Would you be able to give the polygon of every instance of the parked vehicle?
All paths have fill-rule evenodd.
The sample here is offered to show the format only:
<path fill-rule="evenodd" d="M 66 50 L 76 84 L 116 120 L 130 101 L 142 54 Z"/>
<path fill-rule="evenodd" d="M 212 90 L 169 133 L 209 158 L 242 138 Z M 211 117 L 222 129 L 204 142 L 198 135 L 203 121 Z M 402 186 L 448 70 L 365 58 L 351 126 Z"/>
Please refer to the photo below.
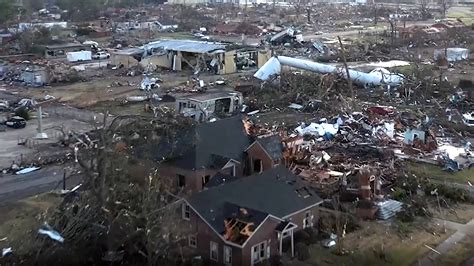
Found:
<path fill-rule="evenodd" d="M 93 59 L 98 60 L 108 59 L 110 58 L 110 54 L 104 51 L 99 51 L 101 52 L 98 52 L 92 56 Z"/>
<path fill-rule="evenodd" d="M 470 113 L 463 114 L 463 115 L 462 119 L 464 124 L 467 126 L 472 127 L 474 127 L 474 112 Z"/>
<path fill-rule="evenodd" d="M 23 118 L 18 116 L 14 116 L 6 121 L 5 124 L 6 126 L 17 129 L 26 127 L 26 120 Z"/>

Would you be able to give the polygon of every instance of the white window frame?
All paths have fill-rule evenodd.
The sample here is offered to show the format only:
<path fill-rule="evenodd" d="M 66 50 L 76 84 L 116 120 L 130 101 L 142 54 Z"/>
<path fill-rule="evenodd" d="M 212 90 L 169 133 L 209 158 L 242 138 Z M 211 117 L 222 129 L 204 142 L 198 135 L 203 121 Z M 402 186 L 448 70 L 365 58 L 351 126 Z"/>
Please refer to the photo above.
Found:
<path fill-rule="evenodd" d="M 185 220 L 189 221 L 190 219 L 190 217 L 191 209 L 189 205 L 185 203 L 183 203 L 182 206 L 182 219 Z"/>
<path fill-rule="evenodd" d="M 313 216 L 311 210 L 310 210 L 306 212 L 305 213 L 305 218 L 303 220 L 303 229 L 308 228 L 314 227 L 313 226 Z"/>
<path fill-rule="evenodd" d="M 197 236 L 196 234 L 192 234 L 188 236 L 188 244 L 190 247 L 197 248 Z M 192 240 L 194 240 L 194 244 L 192 244 Z"/>
<path fill-rule="evenodd" d="M 223 250 L 223 263 L 226 265 L 232 265 L 232 248 L 230 246 L 224 245 Z M 227 250 L 227 254 L 226 252 Z"/>
<path fill-rule="evenodd" d="M 267 241 L 264 241 L 252 246 L 251 255 L 252 255 L 251 258 L 252 265 L 256 263 L 258 263 L 267 259 Z M 263 256 L 261 256 L 262 254 L 262 250 L 263 252 Z M 262 246 L 263 244 L 263 248 Z"/>
<path fill-rule="evenodd" d="M 210 259 L 217 262 L 218 260 L 218 243 L 216 242 L 210 241 Z M 215 253 L 216 257 L 214 259 L 213 256 L 213 251 L 215 247 Z"/>

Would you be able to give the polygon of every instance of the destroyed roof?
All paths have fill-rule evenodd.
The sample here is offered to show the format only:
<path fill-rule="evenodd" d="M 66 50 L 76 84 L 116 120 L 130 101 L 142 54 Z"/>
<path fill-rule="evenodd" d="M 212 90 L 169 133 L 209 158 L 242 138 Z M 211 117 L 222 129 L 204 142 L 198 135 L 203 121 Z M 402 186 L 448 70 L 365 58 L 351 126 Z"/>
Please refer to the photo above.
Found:
<path fill-rule="evenodd" d="M 64 44 L 46 45 L 45 48 L 48 49 L 55 49 L 68 48 L 85 47 L 83 48 L 87 47 L 85 46 L 80 43 L 66 43 Z"/>
<path fill-rule="evenodd" d="M 184 52 L 197 53 L 208 53 L 217 50 L 224 50 L 226 46 L 224 44 L 215 42 L 210 42 L 187 40 L 159 40 L 161 41 L 152 42 L 147 44 L 142 47 L 146 50 L 160 48 L 164 50 L 180 51 Z"/>
<path fill-rule="evenodd" d="M 260 138 L 256 140 L 268 154 L 273 160 L 278 160 L 282 158 L 283 148 L 283 147 L 280 136 L 276 135 Z"/>
<path fill-rule="evenodd" d="M 144 52 L 144 50 L 139 48 L 126 48 L 128 49 L 118 50 L 117 50 L 112 53 L 116 54 L 125 55 L 130 55 L 143 54 Z"/>
<path fill-rule="evenodd" d="M 205 185 L 206 188 L 209 188 L 232 182 L 237 180 L 241 177 L 234 176 L 227 174 L 218 172 L 218 173 L 211 178 Z"/>
<path fill-rule="evenodd" d="M 230 183 L 225 184 L 202 191 L 191 196 L 187 201 L 217 232 L 224 233 L 225 205 L 226 202 L 255 210 L 278 217 L 283 219 L 287 216 L 315 205 L 322 203 L 322 199 L 317 195 L 315 191 L 305 185 L 301 179 L 283 166 L 278 166 L 260 174 L 241 178 Z"/>
<path fill-rule="evenodd" d="M 189 169 L 216 168 L 219 169 L 223 167 L 221 159 L 226 158 L 227 162 L 232 159 L 242 163 L 245 149 L 250 145 L 250 140 L 245 130 L 244 125 L 240 116 L 236 116 L 229 118 L 220 120 L 210 123 L 205 123 L 197 125 L 193 130 L 185 129 L 194 133 L 189 134 L 183 133 L 182 140 L 177 140 L 177 145 L 183 147 L 175 147 L 179 150 L 185 150 L 182 155 L 168 160 L 178 167 Z"/>
<path fill-rule="evenodd" d="M 228 98 L 228 97 L 241 95 L 241 93 L 236 91 L 221 91 L 217 92 L 210 92 L 202 94 L 195 94 L 187 95 L 177 98 L 178 99 L 186 99 L 201 102 L 209 101 L 210 100 L 214 100 L 222 98 Z"/>

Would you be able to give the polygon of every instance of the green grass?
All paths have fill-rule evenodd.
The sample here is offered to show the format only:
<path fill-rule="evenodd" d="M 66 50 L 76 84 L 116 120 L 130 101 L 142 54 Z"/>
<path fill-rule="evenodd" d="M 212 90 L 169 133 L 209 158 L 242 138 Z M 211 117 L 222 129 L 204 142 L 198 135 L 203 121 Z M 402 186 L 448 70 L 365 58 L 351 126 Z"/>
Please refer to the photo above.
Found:
<path fill-rule="evenodd" d="M 362 265 L 366 266 L 373 265 L 385 265 L 389 266 L 408 265 L 414 265 L 425 251 L 423 246 L 415 247 L 412 246 L 408 247 L 400 247 L 393 249 L 389 249 L 385 250 L 385 258 L 381 257 L 377 252 L 368 252 L 364 253 L 356 252 L 341 256 L 336 255 L 332 253 L 332 250 L 326 249 L 320 246 L 312 246 L 310 250 L 311 257 L 307 262 L 312 265 L 348 265 L 346 266 Z"/>
<path fill-rule="evenodd" d="M 468 236 L 455 245 L 453 249 L 452 249 L 446 253 L 441 255 L 437 260 L 437 265 L 461 265 L 467 260 L 474 256 L 474 237 Z"/>
<path fill-rule="evenodd" d="M 448 181 L 466 185 L 468 181 L 474 184 L 474 168 L 466 169 L 456 172 L 452 173 L 444 170 L 439 166 L 423 163 L 408 162 L 407 167 L 408 171 L 415 175 L 419 177 L 425 177 L 435 179 L 441 181 Z"/>
<path fill-rule="evenodd" d="M 449 12 L 447 15 L 448 18 L 453 18 L 458 19 L 458 18 L 462 20 L 465 24 L 469 26 L 470 25 L 473 23 L 474 23 L 474 11 L 467 11 L 463 12 Z"/>

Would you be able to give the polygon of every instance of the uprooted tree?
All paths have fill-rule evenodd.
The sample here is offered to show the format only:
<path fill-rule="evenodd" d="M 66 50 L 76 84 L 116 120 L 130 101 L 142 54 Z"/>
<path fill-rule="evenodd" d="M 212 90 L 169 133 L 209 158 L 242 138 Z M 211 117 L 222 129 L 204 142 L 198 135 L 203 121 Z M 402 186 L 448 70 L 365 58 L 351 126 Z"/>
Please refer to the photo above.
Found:
<path fill-rule="evenodd" d="M 88 134 L 76 137 L 75 149 L 78 163 L 84 176 L 83 192 L 68 194 L 59 208 L 49 220 L 50 225 L 63 235 L 65 240 L 64 244 L 57 244 L 51 241 L 44 241 L 34 260 L 40 264 L 51 262 L 69 265 L 97 264 L 101 261 L 111 263 L 115 262 L 142 265 L 171 265 L 183 260 L 180 250 L 181 244 L 187 228 L 180 221 L 181 212 L 179 200 L 175 194 L 170 193 L 168 183 L 157 174 L 156 161 L 144 160 L 139 156 L 134 155 L 135 148 L 153 143 L 172 143 L 181 130 L 189 126 L 191 122 L 185 121 L 169 113 L 157 112 L 154 118 L 134 116 L 123 116 L 115 118 L 109 123 L 104 119 L 103 126 Z M 172 145 L 163 145 L 172 149 L 167 152 L 173 154 Z M 144 155 L 147 159 L 153 157 Z"/>

